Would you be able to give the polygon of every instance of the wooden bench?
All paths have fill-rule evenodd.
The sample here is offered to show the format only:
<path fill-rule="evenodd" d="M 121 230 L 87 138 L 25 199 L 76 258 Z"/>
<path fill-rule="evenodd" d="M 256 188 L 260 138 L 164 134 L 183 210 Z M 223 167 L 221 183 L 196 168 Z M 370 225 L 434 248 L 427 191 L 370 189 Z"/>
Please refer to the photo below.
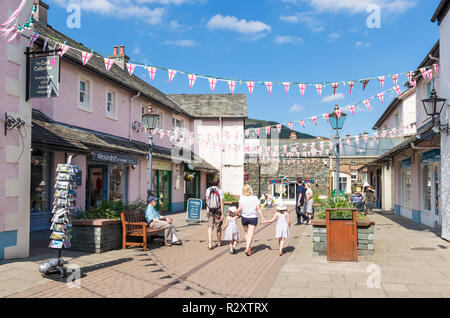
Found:
<path fill-rule="evenodd" d="M 150 237 L 152 241 L 154 235 L 164 232 L 164 229 L 155 229 L 149 228 L 145 218 L 145 211 L 141 210 L 136 211 L 122 211 L 121 216 L 123 232 L 123 241 L 122 248 L 124 249 L 128 246 L 142 246 L 145 252 L 147 249 L 147 236 L 151 236 Z M 127 241 L 127 236 L 142 237 L 142 242 L 133 242 Z"/>

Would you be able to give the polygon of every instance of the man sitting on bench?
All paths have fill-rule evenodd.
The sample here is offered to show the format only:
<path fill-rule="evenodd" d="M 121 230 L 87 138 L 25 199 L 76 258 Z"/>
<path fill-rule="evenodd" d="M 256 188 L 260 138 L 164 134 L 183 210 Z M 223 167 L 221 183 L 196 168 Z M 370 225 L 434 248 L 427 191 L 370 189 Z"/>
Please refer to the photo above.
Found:
<path fill-rule="evenodd" d="M 150 196 L 148 202 L 147 208 L 145 212 L 145 217 L 148 224 L 149 222 L 149 227 L 155 229 L 164 229 L 165 231 L 164 238 L 165 236 L 165 246 L 171 246 L 172 244 L 179 245 L 183 243 L 178 239 L 173 221 L 171 218 L 165 217 L 161 217 L 159 213 L 156 209 L 157 199 L 156 197 Z"/>

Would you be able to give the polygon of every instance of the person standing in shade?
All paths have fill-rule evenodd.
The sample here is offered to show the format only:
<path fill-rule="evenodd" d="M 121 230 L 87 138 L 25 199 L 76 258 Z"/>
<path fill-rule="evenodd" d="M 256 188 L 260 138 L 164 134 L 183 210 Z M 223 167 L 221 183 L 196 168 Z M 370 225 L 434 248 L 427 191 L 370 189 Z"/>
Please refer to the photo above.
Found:
<path fill-rule="evenodd" d="M 313 192 L 310 183 L 306 182 L 305 185 L 306 190 L 305 195 L 305 205 L 304 203 L 305 208 L 305 212 L 308 218 L 307 224 L 311 224 L 311 220 L 313 212 Z"/>
<path fill-rule="evenodd" d="M 223 190 L 218 187 L 219 183 L 219 178 L 215 177 L 212 182 L 212 186 L 206 190 L 206 205 L 208 210 L 207 214 L 208 220 L 208 249 L 211 250 L 213 249 L 212 242 L 212 236 L 214 228 L 216 226 L 218 244 L 217 245 L 219 248 L 221 245 L 221 241 L 222 227 L 224 215 L 224 204 L 223 200 L 224 198 L 224 194 Z"/>
<path fill-rule="evenodd" d="M 370 186 L 368 182 L 365 182 L 363 186 L 363 188 L 365 195 L 366 213 L 364 214 L 373 214 L 372 210 L 373 208 L 374 203 L 376 199 L 375 198 L 375 190 L 374 188 Z"/>
<path fill-rule="evenodd" d="M 296 207 L 297 221 L 296 225 L 301 225 L 302 223 L 302 218 L 307 221 L 309 222 L 309 219 L 307 215 L 302 211 L 302 207 L 304 204 L 304 202 L 306 191 L 305 187 L 301 179 L 297 179 L 296 203 Z"/>
<path fill-rule="evenodd" d="M 178 235 L 176 234 L 176 230 L 172 219 L 167 217 L 162 217 L 156 209 L 157 199 L 156 197 L 150 196 L 148 200 L 148 204 L 147 208 L 145 212 L 145 217 L 148 224 L 150 228 L 157 229 L 164 229 L 165 231 L 164 238 L 165 236 L 165 246 L 171 246 L 172 244 L 179 245 L 183 243 L 178 239 Z"/>
<path fill-rule="evenodd" d="M 242 223 L 245 233 L 244 238 L 245 236 L 246 246 L 245 252 L 247 256 L 251 256 L 251 249 L 253 241 L 254 232 L 258 222 L 258 215 L 260 216 L 263 222 L 265 222 L 262 212 L 259 200 L 253 193 L 252 189 L 250 185 L 246 184 L 243 188 L 243 194 L 240 198 L 239 203 L 239 208 L 235 213 L 241 216 Z"/>

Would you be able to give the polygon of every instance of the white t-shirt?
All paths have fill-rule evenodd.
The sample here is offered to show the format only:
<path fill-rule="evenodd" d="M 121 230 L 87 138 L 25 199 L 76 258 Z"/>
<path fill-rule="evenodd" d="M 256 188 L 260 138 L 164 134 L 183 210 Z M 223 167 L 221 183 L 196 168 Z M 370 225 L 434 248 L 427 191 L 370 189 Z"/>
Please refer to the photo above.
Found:
<path fill-rule="evenodd" d="M 223 190 L 217 187 L 213 187 L 216 188 L 219 193 L 221 199 L 224 199 L 224 194 Z M 212 187 L 211 187 L 207 189 L 206 192 L 206 199 L 208 198 L 210 194 L 211 188 L 214 188 Z"/>
<path fill-rule="evenodd" d="M 244 195 L 240 197 L 239 203 L 241 204 L 242 208 L 241 216 L 247 218 L 257 218 L 258 216 L 257 207 L 260 203 L 259 204 L 259 199 L 255 196 L 246 196 Z"/>
<path fill-rule="evenodd" d="M 313 197 L 313 192 L 311 188 L 308 188 L 306 192 L 305 201 L 310 195 L 310 201 Z"/>

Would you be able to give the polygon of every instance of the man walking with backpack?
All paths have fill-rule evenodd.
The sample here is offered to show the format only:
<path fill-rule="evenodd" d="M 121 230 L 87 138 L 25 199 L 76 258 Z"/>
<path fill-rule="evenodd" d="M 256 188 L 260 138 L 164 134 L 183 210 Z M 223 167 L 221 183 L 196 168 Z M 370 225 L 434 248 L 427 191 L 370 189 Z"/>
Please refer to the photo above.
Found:
<path fill-rule="evenodd" d="M 212 186 L 206 190 L 206 205 L 208 210 L 207 214 L 208 218 L 208 248 L 209 250 L 213 249 L 212 242 L 212 234 L 215 226 L 217 233 L 218 246 L 221 246 L 221 240 L 222 228 L 224 204 L 223 202 L 224 196 L 223 190 L 218 187 L 219 183 L 219 178 L 215 177 L 212 182 Z"/>

